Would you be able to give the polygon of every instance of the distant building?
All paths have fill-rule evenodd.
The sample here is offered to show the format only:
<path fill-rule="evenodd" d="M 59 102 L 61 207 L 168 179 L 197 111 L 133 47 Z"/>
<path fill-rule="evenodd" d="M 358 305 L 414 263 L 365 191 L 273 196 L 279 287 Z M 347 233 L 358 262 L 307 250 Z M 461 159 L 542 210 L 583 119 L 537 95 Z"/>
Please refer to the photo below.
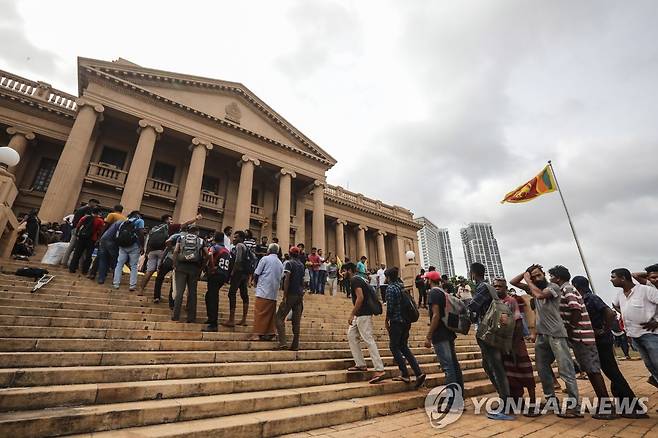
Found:
<path fill-rule="evenodd" d="M 446 274 L 450 277 L 455 276 L 455 270 L 453 257 L 451 248 L 449 232 L 447 228 L 438 228 L 439 254 L 439 264 L 437 267 L 442 274 Z"/>
<path fill-rule="evenodd" d="M 414 220 L 423 227 L 418 232 L 419 245 L 421 266 L 426 269 L 430 266 L 435 266 L 440 273 L 451 276 L 455 275 L 454 263 L 450 244 L 450 240 L 448 230 L 444 228 L 439 228 L 425 217 L 421 217 Z"/>
<path fill-rule="evenodd" d="M 460 230 L 461 237 L 466 264 L 467 272 L 470 270 L 470 265 L 475 262 L 481 262 L 486 268 L 486 278 L 490 281 L 496 278 L 504 278 L 504 273 L 498 245 L 493 233 L 492 227 L 490 223 L 470 223 L 467 227 Z"/>

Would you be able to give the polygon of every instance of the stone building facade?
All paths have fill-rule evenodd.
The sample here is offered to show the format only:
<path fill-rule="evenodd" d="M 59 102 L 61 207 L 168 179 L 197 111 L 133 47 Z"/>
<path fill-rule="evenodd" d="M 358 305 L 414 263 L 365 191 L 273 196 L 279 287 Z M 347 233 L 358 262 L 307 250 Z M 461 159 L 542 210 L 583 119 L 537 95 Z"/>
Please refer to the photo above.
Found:
<path fill-rule="evenodd" d="M 105 208 L 121 202 L 126 211 L 140 210 L 148 222 L 154 223 L 162 214 L 173 213 L 175 219 L 183 221 L 193 217 L 199 211 L 203 216 L 200 227 L 208 231 L 230 225 L 237 229 L 251 229 L 255 236 L 277 236 L 283 247 L 300 242 L 329 251 L 343 258 L 368 256 L 370 263 L 404 266 L 406 250 L 418 253 L 416 232 L 419 228 L 409 210 L 386 204 L 326 183 L 326 172 L 337 163 L 330 155 L 290 124 L 242 84 L 144 68 L 122 59 L 112 62 L 78 58 L 78 97 L 53 89 L 50 85 L 0 71 L 0 142 L 17 150 L 23 159 L 13 170 L 19 191 L 14 207 L 15 214 L 38 208 L 42 222 L 59 222 L 82 201 L 97 197 Z"/>

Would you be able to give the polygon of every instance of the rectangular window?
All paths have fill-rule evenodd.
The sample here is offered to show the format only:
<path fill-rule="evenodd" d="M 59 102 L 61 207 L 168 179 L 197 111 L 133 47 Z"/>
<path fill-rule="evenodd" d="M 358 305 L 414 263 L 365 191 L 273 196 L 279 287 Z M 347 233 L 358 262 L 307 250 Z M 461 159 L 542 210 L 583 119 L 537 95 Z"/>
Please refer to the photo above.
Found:
<path fill-rule="evenodd" d="M 106 146 L 104 146 L 99 162 L 113 166 L 119 169 L 123 169 L 126 161 L 127 156 L 127 152 L 125 151 Z"/>
<path fill-rule="evenodd" d="M 260 205 L 259 202 L 259 191 L 256 189 L 252 189 L 252 193 L 251 202 L 252 205 Z"/>
<path fill-rule="evenodd" d="M 57 160 L 49 158 L 42 158 L 38 169 L 31 187 L 32 190 L 39 192 L 46 192 L 54 172 L 57 164 Z"/>
<path fill-rule="evenodd" d="M 219 179 L 215 177 L 205 175 L 203 176 L 202 185 L 202 190 L 210 192 L 214 194 L 218 194 L 219 192 Z"/>
<path fill-rule="evenodd" d="M 152 178 L 157 180 L 162 181 L 169 183 L 173 183 L 175 174 L 175 167 L 171 165 L 162 162 L 156 161 L 153 169 Z"/>

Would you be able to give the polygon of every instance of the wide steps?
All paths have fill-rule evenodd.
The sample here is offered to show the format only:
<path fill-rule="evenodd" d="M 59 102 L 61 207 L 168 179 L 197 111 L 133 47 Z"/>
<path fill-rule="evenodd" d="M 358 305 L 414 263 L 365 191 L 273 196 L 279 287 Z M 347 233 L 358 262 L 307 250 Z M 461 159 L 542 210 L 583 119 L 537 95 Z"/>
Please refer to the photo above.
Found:
<path fill-rule="evenodd" d="M 26 436 L 37 431 L 48 433 L 65 430 L 69 433 L 80 433 L 100 431 L 120 427 L 121 428 L 201 419 L 211 417 L 238 415 L 246 413 L 319 404 L 356 398 L 361 398 L 408 391 L 410 386 L 401 382 L 388 381 L 375 385 L 360 381 L 297 388 L 268 390 L 260 390 L 256 392 L 239 392 L 215 395 L 99 405 L 74 407 L 65 407 L 43 410 L 23 411 L 0 414 L 0 429 L 14 437 Z M 482 370 L 464 372 L 469 381 L 485 378 Z M 428 376 L 428 384 L 435 386 L 443 382 L 443 375 L 433 374 Z"/>

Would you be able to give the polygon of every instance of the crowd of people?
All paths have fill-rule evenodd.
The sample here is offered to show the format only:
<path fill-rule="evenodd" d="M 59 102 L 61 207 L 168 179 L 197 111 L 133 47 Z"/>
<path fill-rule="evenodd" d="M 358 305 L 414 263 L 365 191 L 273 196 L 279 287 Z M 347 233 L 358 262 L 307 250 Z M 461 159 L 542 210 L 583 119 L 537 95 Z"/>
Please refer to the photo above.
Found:
<path fill-rule="evenodd" d="M 649 384 L 658 385 L 658 264 L 634 274 L 624 268 L 612 270 L 610 283 L 619 289 L 611 307 L 591 291 L 588 280 L 580 275 L 572 278 L 568 268 L 558 265 L 548 270 L 548 278 L 541 265 L 535 264 L 509 281 L 517 290 L 511 289 L 504 278 L 485 281 L 485 265 L 472 263 L 469 278 L 450 279 L 432 267 L 421 271 L 413 281 L 418 291 L 418 299 L 404 286 L 399 269 L 383 265 L 371 270 L 364 255 L 355 264 L 314 247 L 307 254 L 303 243 L 283 250 L 275 237 L 270 244 L 265 236 L 258 243 L 250 230 L 234 230 L 229 226 L 204 238 L 196 224 L 202 218 L 201 214 L 177 224 L 168 213 L 147 230 L 139 210 L 125 214 L 121 205 L 114 206 L 111 212 L 103 217 L 98 200 L 91 199 L 62 222 L 72 224 L 69 243 L 61 261 L 71 273 L 80 272 L 103 285 L 110 273 L 114 290 L 120 288 L 125 268 L 129 271 L 128 289 L 142 296 L 154 274 L 153 303 L 161 303 L 164 279 L 172 273 L 168 297 L 172 321 L 181 321 L 183 298 L 187 295 L 185 322 L 196 322 L 197 282 L 207 280 L 205 303 L 208 317 L 204 331 L 218 331 L 220 326 L 247 325 L 250 301 L 248 287 L 255 287 L 251 341 L 275 341 L 275 349 L 299 350 L 304 293 L 338 295 L 339 290 L 352 300 L 353 307 L 348 320 L 347 338 L 354 361 L 348 372 L 368 372 L 360 341 L 368 348 L 373 368 L 369 383 L 379 383 L 387 378 L 374 334 L 374 318 L 385 312 L 385 324 L 389 337 L 389 348 L 401 373 L 392 379 L 421 387 L 427 378 L 408 345 L 411 328 L 426 308 L 429 318 L 425 346 L 434 350 L 447 384 L 456 384 L 463 389 L 464 381 L 454 341 L 474 324 L 484 369 L 505 407 L 501 412 L 488 414 L 491 419 L 513 420 L 512 407 L 531 401 L 523 415 L 540 415 L 542 406 L 536 405 L 535 369 L 539 376 L 546 404 L 557 403 L 556 391 L 563 390 L 553 371 L 554 362 L 565 387 L 567 405 L 557 414 L 567 418 L 581 418 L 578 378 L 588 379 L 599 401 L 610 400 L 627 403 L 621 416 L 635 418 L 646 416 L 635 394 L 617 365 L 613 345 L 618 344 L 629 358 L 628 337 L 649 371 Z M 228 318 L 219 322 L 220 289 L 228 284 Z M 612 419 L 616 414 L 601 410 L 592 415 L 598 419 Z M 288 343 L 285 320 L 292 321 L 293 342 Z M 527 343 L 534 344 L 535 368 L 528 351 Z M 144 275 L 138 285 L 139 259 L 143 260 Z M 242 304 L 240 319 L 236 319 L 238 291 Z M 612 383 L 609 393 L 602 375 L 606 375 Z M 406 364 L 414 374 L 413 382 Z"/>
<path fill-rule="evenodd" d="M 628 418 L 645 418 L 646 413 L 618 366 L 614 351 L 615 338 L 626 340 L 626 333 L 649 371 L 648 383 L 658 388 L 658 265 L 649 266 L 642 272 L 633 274 L 626 267 L 611 271 L 611 284 L 619 289 L 610 307 L 591 290 L 588 279 L 582 276 L 572 277 L 567 267 L 558 265 L 548 270 L 548 279 L 541 265 L 535 264 L 509 282 L 523 292 L 510 293 L 507 280 L 501 278 L 495 279 L 492 285 L 485 281 L 485 266 L 474 262 L 469 272 L 476 288 L 472 293 L 463 282 L 453 294 L 447 292 L 445 279 L 432 268 L 426 274 L 423 270 L 415 281 L 419 294 L 419 306 L 428 306 L 431 320 L 425 346 L 434 348 L 448 383 L 458 384 L 463 390 L 463 379 L 454 344 L 458 332 L 445 319 L 448 303 L 453 313 L 459 313 L 460 305 L 464 313 L 476 327 L 476 338 L 481 351 L 483 367 L 503 403 L 503 410 L 488 414 L 489 418 L 512 421 L 514 408 L 531 401 L 523 412 L 527 416 L 539 416 L 545 407 L 553 403 L 559 416 L 567 418 L 582 418 L 577 378 L 588 379 L 598 400 L 597 410 L 592 416 L 597 419 L 611 419 L 619 415 Z M 534 343 L 536 368 L 545 398 L 544 405 L 536 404 L 535 378 L 526 342 Z M 566 399 L 559 403 L 555 392 L 562 388 L 553 373 L 553 363 L 557 363 L 558 373 L 565 384 Z M 606 387 L 603 374 L 611 381 L 610 394 Z M 625 358 L 630 358 L 626 342 L 623 351 Z"/>

